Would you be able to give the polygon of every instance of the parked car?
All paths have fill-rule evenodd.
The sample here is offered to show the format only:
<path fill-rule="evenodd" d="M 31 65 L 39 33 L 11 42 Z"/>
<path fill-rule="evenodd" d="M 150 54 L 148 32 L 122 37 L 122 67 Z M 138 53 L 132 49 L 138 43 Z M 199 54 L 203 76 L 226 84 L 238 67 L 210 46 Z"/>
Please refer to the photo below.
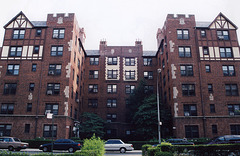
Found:
<path fill-rule="evenodd" d="M 106 141 L 105 146 L 105 150 L 108 151 L 120 151 L 120 153 L 125 153 L 126 151 L 130 151 L 134 150 L 133 145 L 131 144 L 125 144 L 122 140 L 118 139 L 110 139 Z"/>
<path fill-rule="evenodd" d="M 194 145 L 194 143 L 192 142 L 187 141 L 187 139 L 169 139 L 165 141 L 168 142 L 172 144 L 173 145 Z"/>
<path fill-rule="evenodd" d="M 225 136 L 220 136 L 213 138 L 206 143 L 207 144 L 229 144 L 240 143 L 240 135 L 223 135 Z"/>
<path fill-rule="evenodd" d="M 8 149 L 10 151 L 15 151 L 13 150 L 20 151 L 21 149 L 25 149 L 30 145 L 27 143 L 23 142 L 22 143 L 20 139 L 13 137 L 0 137 L 0 149 Z"/>
<path fill-rule="evenodd" d="M 76 151 L 76 150 L 80 150 L 81 148 L 81 144 L 72 140 L 68 139 L 59 139 L 54 142 L 53 143 L 53 150 L 68 150 L 69 153 L 72 153 Z M 48 152 L 52 150 L 52 143 L 48 143 L 46 144 L 40 145 L 39 149 L 42 150 L 44 151 L 42 152 Z"/>

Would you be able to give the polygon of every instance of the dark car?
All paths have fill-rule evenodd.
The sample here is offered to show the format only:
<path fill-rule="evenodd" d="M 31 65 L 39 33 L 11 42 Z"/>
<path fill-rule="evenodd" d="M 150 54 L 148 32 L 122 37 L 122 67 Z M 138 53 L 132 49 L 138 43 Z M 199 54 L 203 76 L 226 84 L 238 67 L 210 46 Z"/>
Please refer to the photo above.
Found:
<path fill-rule="evenodd" d="M 220 136 L 213 138 L 206 143 L 207 144 L 229 144 L 240 143 L 240 135 L 223 135 L 225 136 Z"/>
<path fill-rule="evenodd" d="M 165 141 L 168 142 L 172 144 L 173 145 L 194 145 L 194 143 L 192 142 L 190 142 L 185 139 L 169 139 Z"/>
<path fill-rule="evenodd" d="M 81 148 L 81 144 L 72 140 L 68 139 L 58 139 L 60 140 L 55 140 L 57 141 L 53 142 L 53 150 L 67 150 L 71 153 L 75 152 L 76 150 L 80 150 Z M 50 143 L 46 144 L 40 145 L 39 149 L 42 150 L 44 151 L 42 152 L 47 152 L 51 151 L 52 147 L 52 143 Z"/>

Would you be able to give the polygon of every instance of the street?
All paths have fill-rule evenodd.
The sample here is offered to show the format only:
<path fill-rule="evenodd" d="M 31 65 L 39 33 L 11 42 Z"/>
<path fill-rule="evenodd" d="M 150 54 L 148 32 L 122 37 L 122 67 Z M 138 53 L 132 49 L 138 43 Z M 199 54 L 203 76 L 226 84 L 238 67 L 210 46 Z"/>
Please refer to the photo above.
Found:
<path fill-rule="evenodd" d="M 118 151 L 113 151 L 115 152 L 110 151 L 106 151 L 105 156 L 140 156 L 142 155 L 142 151 L 140 150 L 136 150 L 132 151 L 128 151 L 125 153 L 121 153 Z M 19 152 L 13 152 L 16 153 L 29 153 L 29 155 L 42 153 L 42 151 L 38 149 L 34 149 L 28 148 L 30 149 L 24 149 Z M 66 151 L 55 151 L 54 149 L 53 153 L 56 154 L 69 153 Z M 0 152 L 3 151 L 7 151 L 8 153 L 8 150 L 4 149 L 5 150 L 1 149 L 0 148 Z"/>

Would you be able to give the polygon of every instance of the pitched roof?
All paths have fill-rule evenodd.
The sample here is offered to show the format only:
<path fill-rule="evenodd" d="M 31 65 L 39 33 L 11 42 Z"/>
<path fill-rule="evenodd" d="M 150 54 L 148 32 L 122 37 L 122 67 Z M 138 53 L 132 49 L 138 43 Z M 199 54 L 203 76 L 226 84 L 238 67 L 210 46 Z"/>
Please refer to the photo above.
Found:
<path fill-rule="evenodd" d="M 31 22 L 34 26 L 35 27 L 47 27 L 47 25 L 46 21 L 31 21 Z"/>
<path fill-rule="evenodd" d="M 155 57 L 157 52 L 158 51 L 143 51 L 143 57 Z"/>
<path fill-rule="evenodd" d="M 98 50 L 86 50 L 86 55 L 89 56 L 99 56 L 100 55 L 100 51 Z"/>
<path fill-rule="evenodd" d="M 196 21 L 196 27 L 199 28 L 208 28 L 210 26 L 211 22 L 202 22 Z"/>
<path fill-rule="evenodd" d="M 17 15 L 10 20 L 4 27 L 5 28 L 7 28 L 7 26 L 17 19 L 20 15 L 23 15 L 29 23 L 33 26 L 33 24 L 31 22 L 25 15 L 21 10 Z"/>

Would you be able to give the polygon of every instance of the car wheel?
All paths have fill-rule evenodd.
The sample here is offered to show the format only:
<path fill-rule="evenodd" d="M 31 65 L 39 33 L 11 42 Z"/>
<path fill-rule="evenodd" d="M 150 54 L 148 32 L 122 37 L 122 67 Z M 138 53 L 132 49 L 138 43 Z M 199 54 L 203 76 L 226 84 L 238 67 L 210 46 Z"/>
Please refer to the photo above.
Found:
<path fill-rule="evenodd" d="M 126 151 L 126 149 L 125 148 L 121 148 L 120 151 L 120 153 L 125 153 Z"/>
<path fill-rule="evenodd" d="M 73 153 L 74 152 L 74 148 L 71 147 L 68 149 L 69 153 Z"/>
<path fill-rule="evenodd" d="M 48 148 L 47 147 L 43 147 L 43 152 L 47 152 L 48 150 Z"/>
<path fill-rule="evenodd" d="M 13 151 L 14 150 L 13 146 L 9 146 L 8 149 L 9 151 Z"/>

